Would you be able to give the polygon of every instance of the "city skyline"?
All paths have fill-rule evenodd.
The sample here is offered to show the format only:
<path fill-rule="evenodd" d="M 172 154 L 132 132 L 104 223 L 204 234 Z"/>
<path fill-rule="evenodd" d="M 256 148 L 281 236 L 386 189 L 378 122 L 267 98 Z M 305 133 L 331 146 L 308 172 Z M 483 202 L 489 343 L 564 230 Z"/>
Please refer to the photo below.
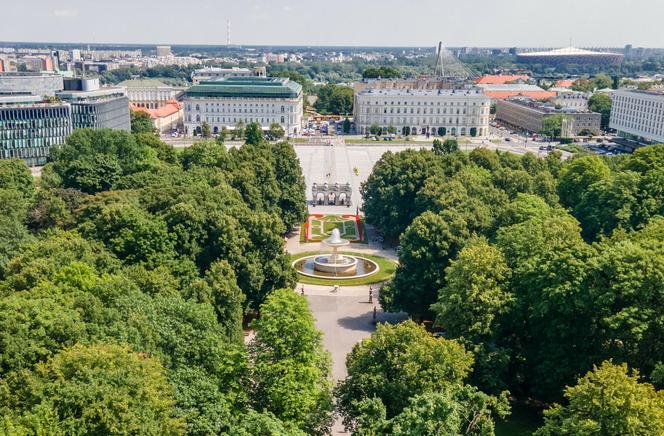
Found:
<path fill-rule="evenodd" d="M 554 9 L 543 12 L 541 5 L 523 0 L 504 0 L 496 3 L 482 0 L 449 6 L 443 2 L 431 0 L 415 0 L 407 3 L 395 0 L 356 2 L 341 0 L 332 8 L 317 8 L 302 0 L 290 0 L 274 3 L 264 0 L 251 0 L 243 2 L 191 0 L 183 10 L 180 2 L 165 0 L 159 3 L 118 0 L 109 7 L 101 7 L 82 0 L 51 1 L 45 0 L 12 2 L 2 7 L 4 20 L 0 35 L 1 41 L 70 43 L 226 45 L 227 20 L 231 19 L 231 44 L 243 45 L 346 46 L 431 46 L 433 41 L 442 40 L 445 46 L 505 46 L 560 47 L 569 45 L 615 47 L 631 44 L 644 47 L 664 47 L 664 37 L 658 29 L 658 17 L 664 16 L 664 3 L 656 4 L 648 0 L 634 0 L 629 10 L 613 10 L 600 0 L 560 0 Z"/>

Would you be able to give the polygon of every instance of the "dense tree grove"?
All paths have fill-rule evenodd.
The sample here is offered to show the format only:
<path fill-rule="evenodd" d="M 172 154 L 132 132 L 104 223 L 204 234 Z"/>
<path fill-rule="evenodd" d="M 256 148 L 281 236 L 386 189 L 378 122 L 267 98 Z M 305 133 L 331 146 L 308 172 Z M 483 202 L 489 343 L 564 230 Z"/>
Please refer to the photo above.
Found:
<path fill-rule="evenodd" d="M 367 218 L 386 237 L 400 239 L 399 264 L 395 278 L 381 289 L 380 299 L 386 310 L 407 312 L 416 320 L 433 320 L 446 338 L 455 340 L 474 356 L 474 364 L 467 380 L 487 394 L 496 395 L 507 388 L 516 398 L 533 397 L 545 402 L 563 401 L 549 413 L 542 434 L 660 434 L 663 415 L 636 410 L 634 419 L 621 415 L 622 423 L 610 428 L 598 418 L 587 418 L 589 399 L 574 405 L 575 393 L 591 383 L 592 375 L 579 380 L 579 387 L 563 390 L 596 366 L 597 376 L 618 392 L 621 378 L 608 372 L 625 373 L 626 369 L 610 370 L 609 360 L 641 373 L 643 378 L 661 387 L 664 357 L 664 221 L 664 144 L 640 148 L 634 154 L 612 157 L 587 156 L 563 161 L 554 153 L 543 159 L 530 154 L 521 156 L 478 148 L 469 153 L 420 150 L 384 154 L 362 188 Z M 364 404 L 375 416 L 396 419 L 388 404 Z M 412 398 L 415 407 L 432 407 L 430 399 Z M 608 408 L 596 414 L 622 412 Z M 598 386 L 593 395 L 604 395 Z"/>
<path fill-rule="evenodd" d="M 252 134 L 251 143 L 230 151 L 216 142 L 200 142 L 179 154 L 149 132 L 135 134 L 106 130 L 77 130 L 44 168 L 37 187 L 23 161 L 0 161 L 0 355 L 0 434 L 289 434 L 319 433 L 328 425 L 332 401 L 328 361 L 304 299 L 291 291 L 295 276 L 283 247 L 283 234 L 305 217 L 304 182 L 295 152 L 287 142 L 269 143 Z M 258 341 L 248 350 L 243 343 L 242 317 L 248 310 L 261 314 L 255 325 Z M 286 325 L 288 343 L 281 344 Z"/>

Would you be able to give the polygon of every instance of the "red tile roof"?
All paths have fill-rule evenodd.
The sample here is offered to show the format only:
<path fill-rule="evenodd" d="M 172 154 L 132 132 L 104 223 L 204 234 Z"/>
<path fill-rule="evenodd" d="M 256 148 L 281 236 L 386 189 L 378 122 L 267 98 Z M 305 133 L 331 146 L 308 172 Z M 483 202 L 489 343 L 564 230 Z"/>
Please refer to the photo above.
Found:
<path fill-rule="evenodd" d="M 556 96 L 556 92 L 550 91 L 485 91 L 484 94 L 495 100 L 500 100 L 516 96 L 522 96 L 527 97 L 538 100 L 541 99 L 548 99 Z"/>
<path fill-rule="evenodd" d="M 524 75 L 484 75 L 477 80 L 476 84 L 504 84 L 521 80 L 528 80 L 530 76 Z"/>
<path fill-rule="evenodd" d="M 568 88 L 572 86 L 575 81 L 576 80 L 570 79 L 561 79 L 563 80 L 558 80 L 555 84 L 556 87 L 564 87 Z"/>
<path fill-rule="evenodd" d="M 149 109 L 137 106 L 132 103 L 131 108 L 134 112 L 135 111 L 148 113 L 152 119 L 163 118 L 174 114 L 181 110 L 183 106 L 182 104 L 174 100 L 170 100 L 165 105 L 158 109 Z"/>

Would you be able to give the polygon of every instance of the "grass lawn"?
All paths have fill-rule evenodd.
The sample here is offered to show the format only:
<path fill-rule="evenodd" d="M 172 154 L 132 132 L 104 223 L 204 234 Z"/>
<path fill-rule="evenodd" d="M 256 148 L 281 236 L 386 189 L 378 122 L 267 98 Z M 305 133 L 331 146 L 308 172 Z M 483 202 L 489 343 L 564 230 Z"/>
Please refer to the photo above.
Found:
<path fill-rule="evenodd" d="M 376 262 L 380 268 L 378 272 L 369 276 L 355 279 L 343 279 L 339 280 L 319 278 L 314 278 L 302 275 L 298 273 L 298 282 L 304 284 L 327 285 L 354 286 L 372 284 L 382 282 L 391 279 L 395 272 L 397 266 L 396 262 L 390 260 L 382 257 L 353 252 L 341 252 L 339 253 L 352 255 L 365 258 Z M 320 254 L 320 252 L 313 251 L 311 252 L 300 253 L 291 255 L 291 262 L 304 257 Z"/>

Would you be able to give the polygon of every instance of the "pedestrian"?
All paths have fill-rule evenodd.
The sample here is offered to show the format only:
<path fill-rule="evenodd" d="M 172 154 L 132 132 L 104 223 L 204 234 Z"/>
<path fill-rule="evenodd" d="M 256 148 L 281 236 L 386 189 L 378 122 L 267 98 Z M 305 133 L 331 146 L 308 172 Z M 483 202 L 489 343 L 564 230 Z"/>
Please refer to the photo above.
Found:
<path fill-rule="evenodd" d="M 377 312 L 376 306 L 374 306 L 373 311 L 373 324 L 376 324 Z"/>
<path fill-rule="evenodd" d="M 373 296 L 372 287 L 370 287 L 369 290 L 369 303 L 373 303 Z"/>
<path fill-rule="evenodd" d="M 301 289 L 301 295 L 304 295 L 304 286 L 302 286 Z"/>

